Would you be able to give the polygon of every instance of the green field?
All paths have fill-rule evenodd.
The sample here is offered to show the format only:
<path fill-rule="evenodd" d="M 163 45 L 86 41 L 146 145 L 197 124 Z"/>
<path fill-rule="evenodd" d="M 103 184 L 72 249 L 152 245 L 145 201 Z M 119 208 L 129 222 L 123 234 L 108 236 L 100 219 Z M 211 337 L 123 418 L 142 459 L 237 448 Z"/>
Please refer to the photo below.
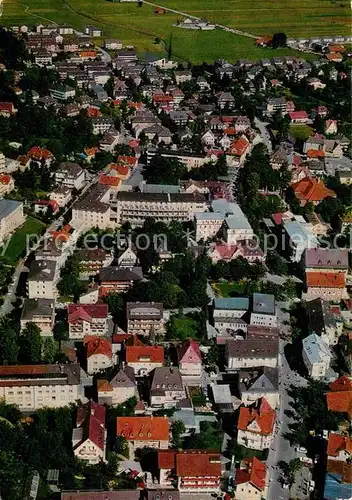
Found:
<path fill-rule="evenodd" d="M 242 293 L 243 289 L 243 286 L 239 283 L 233 283 L 226 281 L 221 281 L 223 282 L 218 282 L 213 284 L 212 286 L 215 292 L 216 296 L 221 297 L 232 297 L 237 296 L 237 295 Z"/>
<path fill-rule="evenodd" d="M 26 236 L 33 234 L 40 235 L 45 227 L 45 225 L 40 221 L 32 217 L 27 217 L 25 223 L 19 228 L 15 232 L 12 236 L 10 241 L 7 247 L 5 252 L 5 256 L 10 262 L 12 264 L 16 263 L 24 254 L 26 249 Z"/>
<path fill-rule="evenodd" d="M 286 49 L 274 52 L 256 47 L 253 39 L 219 30 L 204 32 L 183 30 L 172 26 L 177 20 L 183 19 L 181 15 L 170 13 L 158 16 L 154 12 L 154 7 L 144 4 L 141 9 L 134 3 L 114 3 L 103 0 L 32 0 L 22 3 L 18 0 L 5 0 L 2 23 L 9 25 L 22 23 L 32 25 L 39 22 L 71 23 L 75 28 L 81 28 L 86 24 L 97 24 L 103 28 L 105 37 L 119 37 L 125 44 L 136 46 L 139 52 L 162 52 L 162 47 L 153 43 L 155 37 L 160 37 L 168 43 L 172 32 L 172 41 L 173 57 L 197 63 L 205 61 L 210 62 L 219 57 L 225 58 L 231 61 L 241 58 L 257 59 L 257 58 L 294 53 Z M 350 34 L 350 11 L 346 0 L 334 3 L 330 0 L 272 0 L 250 0 L 246 2 L 242 0 L 158 0 L 160 5 L 224 24 L 256 35 L 271 34 L 278 31 L 283 31 L 294 37 L 311 35 Z"/>
<path fill-rule="evenodd" d="M 296 139 L 301 139 L 305 140 L 312 135 L 313 135 L 313 131 L 314 132 L 312 128 L 305 124 L 292 124 L 290 127 L 290 134 Z"/>

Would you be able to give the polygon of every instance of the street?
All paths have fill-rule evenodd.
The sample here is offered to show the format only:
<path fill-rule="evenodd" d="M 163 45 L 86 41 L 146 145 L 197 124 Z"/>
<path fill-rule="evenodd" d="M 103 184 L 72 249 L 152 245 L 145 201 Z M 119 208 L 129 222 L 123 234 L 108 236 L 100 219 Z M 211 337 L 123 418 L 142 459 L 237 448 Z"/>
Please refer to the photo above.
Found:
<path fill-rule="evenodd" d="M 266 124 L 259 119 L 260 118 L 255 117 L 254 119 L 254 123 L 255 125 L 259 130 L 264 143 L 268 149 L 269 155 L 272 151 L 272 145 L 270 135 L 266 127 Z"/>
<path fill-rule="evenodd" d="M 267 500 L 288 500 L 291 496 L 290 490 L 282 487 L 279 481 L 281 474 L 280 470 L 276 466 L 281 460 L 289 463 L 292 459 L 298 457 L 295 448 L 283 437 L 289 430 L 289 424 L 294 421 L 285 414 L 285 410 L 290 409 L 290 403 L 291 399 L 286 392 L 290 385 L 303 386 L 306 384 L 306 380 L 291 370 L 285 357 L 284 352 L 285 342 L 280 339 L 279 348 L 279 382 L 280 406 L 277 412 L 277 420 L 274 438 L 270 447 L 267 462 L 267 479 L 268 491 Z"/>

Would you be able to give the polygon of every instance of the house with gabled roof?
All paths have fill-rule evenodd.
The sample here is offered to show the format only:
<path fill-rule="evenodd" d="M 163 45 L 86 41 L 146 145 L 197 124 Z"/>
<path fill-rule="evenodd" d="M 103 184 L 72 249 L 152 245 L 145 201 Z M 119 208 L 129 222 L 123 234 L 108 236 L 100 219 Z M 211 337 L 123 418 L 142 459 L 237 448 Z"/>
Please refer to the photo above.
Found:
<path fill-rule="evenodd" d="M 279 393 L 278 370 L 277 368 L 263 367 L 258 367 L 260 368 L 238 371 L 238 388 L 242 403 L 246 406 L 249 406 L 262 398 L 265 398 L 273 409 L 277 408 L 279 404 Z"/>
<path fill-rule="evenodd" d="M 344 413 L 351 419 L 352 417 L 352 377 L 347 375 L 343 375 L 330 384 L 329 385 L 330 391 L 326 393 L 326 397 L 328 409 L 333 412 Z"/>
<path fill-rule="evenodd" d="M 238 422 L 237 426 L 238 430 L 237 439 L 238 444 L 252 449 L 263 450 L 269 448 L 273 437 L 276 419 L 276 412 L 272 408 L 265 398 L 263 398 L 250 407 L 240 407 Z"/>
<path fill-rule="evenodd" d="M 312 202 L 314 205 L 318 205 L 320 202 L 326 198 L 336 198 L 336 193 L 332 190 L 326 187 L 324 182 L 311 177 L 306 177 L 300 181 L 292 184 L 291 187 L 301 206 L 305 206 L 308 202 Z"/>
<path fill-rule="evenodd" d="M 107 432 L 105 428 L 105 423 L 106 411 L 105 407 L 90 400 L 88 403 L 77 408 L 76 427 L 73 431 L 72 436 L 72 443 L 74 455 L 80 459 L 86 461 L 90 464 L 96 464 L 102 461 L 106 461 L 105 457 L 106 451 L 106 442 Z"/>
<path fill-rule="evenodd" d="M 327 450 L 328 460 L 341 460 L 347 462 L 352 456 L 352 438 L 338 433 L 331 432 L 328 437 L 328 445 Z"/>
<path fill-rule="evenodd" d="M 87 368 L 87 374 L 93 374 L 106 369 L 112 366 L 114 361 L 112 350 L 112 344 L 106 338 L 93 335 L 88 335 L 84 337 L 83 342 L 86 350 Z"/>
<path fill-rule="evenodd" d="M 266 464 L 255 457 L 245 459 L 240 465 L 240 468 L 236 470 L 235 483 L 235 491 L 236 499 L 241 500 L 255 500 L 263 497 L 266 483 Z"/>
<path fill-rule="evenodd" d="M 108 304 L 69 304 L 68 309 L 68 314 L 69 336 L 72 339 L 83 339 L 85 335 L 93 334 L 98 335 L 105 335 L 108 331 Z"/>
<path fill-rule="evenodd" d="M 127 441 L 131 450 L 130 456 L 133 456 L 133 454 L 136 449 L 143 448 L 168 449 L 169 441 L 169 420 L 167 417 L 132 416 L 128 417 L 117 417 L 117 436 L 123 436 Z"/>
<path fill-rule="evenodd" d="M 98 402 L 101 404 L 118 405 L 123 403 L 133 397 L 137 397 L 138 395 L 137 385 L 135 377 L 134 368 L 125 364 L 111 379 L 98 379 L 97 384 Z"/>
<path fill-rule="evenodd" d="M 162 367 L 164 362 L 164 348 L 161 346 L 155 346 L 145 345 L 141 342 L 134 339 L 133 345 L 126 345 L 125 352 L 125 360 L 128 365 L 134 368 L 136 376 L 144 376 L 148 374 L 153 370 L 158 367 Z"/>
<path fill-rule="evenodd" d="M 333 311 L 328 302 L 319 297 L 315 299 L 311 300 L 305 302 L 306 313 L 307 311 L 309 333 L 314 333 L 318 335 L 329 345 L 336 345 L 339 337 L 342 333 L 343 327 L 342 321 L 339 321 L 336 315 Z"/>
<path fill-rule="evenodd" d="M 200 376 L 202 371 L 202 359 L 201 354 L 198 343 L 192 340 L 187 340 L 182 343 L 177 350 L 177 356 L 181 375 L 190 376 Z"/>

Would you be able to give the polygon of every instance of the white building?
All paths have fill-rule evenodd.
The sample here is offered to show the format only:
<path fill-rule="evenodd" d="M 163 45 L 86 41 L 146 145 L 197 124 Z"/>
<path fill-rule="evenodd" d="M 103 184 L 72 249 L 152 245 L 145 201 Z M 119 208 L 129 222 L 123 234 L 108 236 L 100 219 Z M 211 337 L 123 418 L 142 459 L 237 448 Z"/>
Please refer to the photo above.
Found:
<path fill-rule="evenodd" d="M 6 239 L 20 226 L 24 223 L 25 217 L 23 214 L 23 204 L 17 201 L 4 199 L 0 199 L 0 244 L 3 244 Z"/>
<path fill-rule="evenodd" d="M 250 325 L 256 325 L 266 327 L 276 327 L 277 325 L 276 309 L 275 302 L 275 297 L 274 295 L 258 293 L 253 293 L 253 299 L 252 310 L 250 318 Z"/>
<path fill-rule="evenodd" d="M 134 370 L 131 366 L 124 366 L 111 380 L 105 379 L 98 379 L 97 384 L 98 402 L 101 404 L 118 405 L 123 403 L 133 397 L 138 397 L 138 393 Z"/>
<path fill-rule="evenodd" d="M 60 165 L 58 169 L 55 173 L 55 180 L 57 183 L 72 189 L 81 190 L 85 183 L 85 172 L 78 164 L 69 162 L 65 162 Z"/>
<path fill-rule="evenodd" d="M 201 240 L 205 241 L 216 236 L 222 228 L 224 220 L 224 216 L 220 213 L 208 212 L 202 212 L 200 213 L 196 213 L 194 217 L 195 218 L 196 234 L 195 238 L 197 242 Z"/>
<path fill-rule="evenodd" d="M 96 464 L 102 461 L 105 462 L 106 442 L 107 432 L 105 428 L 105 423 L 106 411 L 105 407 L 98 404 L 92 401 L 77 408 L 76 427 L 73 431 L 72 436 L 72 443 L 74 455 L 78 458 L 87 462 L 90 464 Z"/>
<path fill-rule="evenodd" d="M 57 262 L 52 260 L 42 260 L 38 261 L 34 261 L 31 266 L 29 271 L 27 284 L 28 290 L 28 297 L 31 299 L 45 298 L 50 299 L 56 299 L 58 296 L 58 292 L 56 286 L 59 279 L 59 267 Z"/>
<path fill-rule="evenodd" d="M 40 328 L 41 334 L 43 336 L 53 336 L 53 332 L 55 317 L 55 300 L 45 298 L 31 299 L 24 299 L 20 322 L 21 330 L 23 330 L 29 322 L 34 323 Z"/>
<path fill-rule="evenodd" d="M 269 367 L 273 368 L 277 367 L 278 361 L 278 340 L 259 340 L 229 340 L 226 345 L 225 353 L 226 365 L 226 369 L 229 371 L 234 371 L 242 369 L 260 367 Z"/>
<path fill-rule="evenodd" d="M 68 304 L 68 315 L 69 335 L 70 339 L 83 339 L 87 335 L 94 335 L 103 336 L 108 333 L 109 324 L 108 305 L 103 303 L 93 304 L 94 305 L 86 304 Z"/>
<path fill-rule="evenodd" d="M 68 187 L 64 185 L 60 185 L 60 186 L 55 187 L 53 191 L 50 194 L 50 199 L 56 201 L 60 208 L 64 207 L 71 201 L 72 197 L 71 189 Z"/>
<path fill-rule="evenodd" d="M 230 330 L 234 332 L 238 330 L 247 331 L 247 325 L 246 321 L 242 319 L 249 308 L 249 299 L 247 298 L 236 297 L 236 298 L 214 298 L 213 310 L 214 326 L 220 333 Z"/>
<path fill-rule="evenodd" d="M 105 338 L 101 338 L 94 335 L 87 335 L 84 339 L 84 344 L 86 348 L 87 370 L 88 375 L 92 375 L 113 366 L 114 360 L 111 343 Z"/>
<path fill-rule="evenodd" d="M 302 352 L 303 360 L 310 376 L 314 379 L 324 378 L 327 373 L 329 369 L 332 356 L 331 352 L 328 345 L 316 334 L 311 334 L 302 341 L 303 350 Z"/>
<path fill-rule="evenodd" d="M 218 199 L 213 201 L 211 207 L 213 212 L 223 214 L 225 220 L 224 225 L 224 236 L 227 244 L 235 244 L 239 241 L 244 240 L 253 240 L 254 233 L 245 215 L 237 203 L 229 202 L 225 199 Z"/>

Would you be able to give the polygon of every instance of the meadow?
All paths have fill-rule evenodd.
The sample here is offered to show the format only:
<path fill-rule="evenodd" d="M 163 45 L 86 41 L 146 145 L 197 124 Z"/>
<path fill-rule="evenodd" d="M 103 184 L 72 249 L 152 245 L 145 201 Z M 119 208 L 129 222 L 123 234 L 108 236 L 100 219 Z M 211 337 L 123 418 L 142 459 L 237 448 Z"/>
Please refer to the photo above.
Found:
<path fill-rule="evenodd" d="M 173 27 L 174 23 L 182 19 L 181 15 L 171 13 L 156 15 L 152 6 L 144 4 L 140 9 L 136 3 L 115 3 L 102 0 L 22 0 L 5 0 L 2 23 L 8 25 L 23 23 L 31 25 L 41 22 L 71 23 L 76 29 L 82 29 L 85 24 L 96 24 L 104 29 L 104 37 L 120 38 L 126 45 L 135 45 L 140 53 L 146 52 L 163 53 L 162 45 L 153 43 L 156 37 L 164 39 L 167 44 L 172 32 L 172 42 L 173 56 L 185 61 L 194 63 L 209 62 L 221 57 L 231 61 L 241 58 L 255 59 L 273 56 L 271 50 L 256 47 L 253 39 L 219 30 L 207 32 L 189 31 Z M 270 34 L 282 30 L 292 37 L 350 33 L 350 13 L 347 1 L 317 0 L 252 0 L 174 0 L 160 0 L 155 3 L 199 17 L 258 35 Z M 274 54 L 276 55 L 294 54 L 290 49 L 282 49 Z"/>

